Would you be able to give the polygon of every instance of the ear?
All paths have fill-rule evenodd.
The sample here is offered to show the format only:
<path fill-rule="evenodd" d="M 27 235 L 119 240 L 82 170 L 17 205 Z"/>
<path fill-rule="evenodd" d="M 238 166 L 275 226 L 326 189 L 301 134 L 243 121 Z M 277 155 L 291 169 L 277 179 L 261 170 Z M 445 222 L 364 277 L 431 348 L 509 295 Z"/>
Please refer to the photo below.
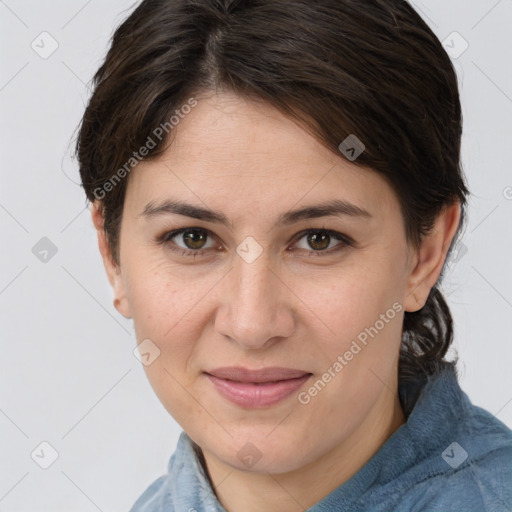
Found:
<path fill-rule="evenodd" d="M 97 232 L 98 244 L 106 272 L 114 293 L 114 306 L 125 318 L 132 318 L 132 313 L 126 296 L 124 283 L 122 277 L 120 266 L 115 263 L 110 249 L 104 229 L 104 221 L 99 205 L 99 201 L 93 201 L 91 209 L 91 214 L 93 222 Z"/>
<path fill-rule="evenodd" d="M 410 312 L 418 311 L 425 305 L 430 291 L 437 281 L 442 270 L 449 249 L 458 227 L 461 213 L 459 200 L 451 205 L 445 207 L 438 216 L 430 234 L 423 238 L 420 248 L 414 252 L 411 262 L 407 291 L 404 300 L 404 310 Z"/>

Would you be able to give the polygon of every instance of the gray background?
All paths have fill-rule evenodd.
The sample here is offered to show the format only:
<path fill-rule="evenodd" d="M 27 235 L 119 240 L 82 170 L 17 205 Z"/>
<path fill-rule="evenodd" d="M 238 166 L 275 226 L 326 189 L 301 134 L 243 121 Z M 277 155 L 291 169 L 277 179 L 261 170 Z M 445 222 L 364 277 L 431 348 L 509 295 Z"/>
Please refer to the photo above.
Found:
<path fill-rule="evenodd" d="M 78 185 L 77 165 L 70 157 L 71 143 L 89 93 L 87 84 L 104 56 L 113 29 L 126 17 L 133 3 L 125 0 L 56 1 L 0 0 L 2 49 L 0 69 L 1 153 L 0 223 L 3 242 L 0 264 L 1 367 L 0 372 L 0 511 L 126 511 L 153 480 L 164 473 L 180 430 L 155 396 L 145 376 L 142 365 L 133 355 L 135 340 L 132 323 L 119 315 L 112 305 L 112 294 L 103 268 L 84 193 Z M 464 114 L 463 162 L 471 192 L 468 224 L 459 253 L 451 262 L 443 286 L 456 322 L 455 348 L 460 355 L 460 383 L 473 401 L 512 427 L 512 347 L 510 333 L 512 329 L 512 174 L 509 167 L 512 159 L 512 72 L 510 52 L 512 48 L 512 0 L 435 0 L 412 2 L 452 54 L 460 82 Z M 59 455 L 46 470 L 39 466 L 52 463 L 52 452 L 45 440 Z"/>

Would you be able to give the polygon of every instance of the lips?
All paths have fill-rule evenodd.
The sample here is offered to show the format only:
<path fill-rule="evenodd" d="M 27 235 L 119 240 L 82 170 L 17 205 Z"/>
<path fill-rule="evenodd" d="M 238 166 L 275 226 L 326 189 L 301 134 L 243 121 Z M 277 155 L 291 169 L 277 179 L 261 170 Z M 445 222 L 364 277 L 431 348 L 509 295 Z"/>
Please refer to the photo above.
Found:
<path fill-rule="evenodd" d="M 268 407 L 282 401 L 299 388 L 311 377 L 311 373 L 296 369 L 275 367 L 253 370 L 241 367 L 222 367 L 204 373 L 218 392 L 225 398 L 236 405 L 248 408 L 257 408 Z"/>

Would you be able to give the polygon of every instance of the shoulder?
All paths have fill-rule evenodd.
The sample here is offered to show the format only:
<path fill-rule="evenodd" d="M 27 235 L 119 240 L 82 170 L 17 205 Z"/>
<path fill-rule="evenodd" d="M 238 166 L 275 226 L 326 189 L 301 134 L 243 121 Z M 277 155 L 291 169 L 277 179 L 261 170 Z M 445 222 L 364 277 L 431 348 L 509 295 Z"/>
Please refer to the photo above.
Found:
<path fill-rule="evenodd" d="M 431 476 L 418 484 L 414 492 L 414 506 L 410 510 L 429 512 L 503 512 L 512 510 L 512 443 L 508 446 L 497 449 L 478 459 L 472 460 L 460 468 L 450 470 Z"/>
<path fill-rule="evenodd" d="M 410 491 L 414 499 L 411 503 L 411 510 L 435 512 L 479 512 L 512 511 L 512 431 L 503 423 L 486 410 L 471 404 L 466 406 L 466 415 L 461 420 L 460 424 L 454 427 L 452 440 L 438 456 L 432 455 L 431 461 L 427 462 L 428 472 Z M 447 424 L 446 429 L 452 428 Z"/>
<path fill-rule="evenodd" d="M 512 511 L 512 430 L 488 411 L 473 404 L 461 388 L 455 372 L 447 371 L 430 379 L 428 385 L 424 387 L 405 426 L 402 442 L 410 443 L 411 460 L 400 467 L 400 474 L 387 483 L 391 486 L 396 484 L 392 494 L 401 508 L 417 512 L 463 512 Z"/>

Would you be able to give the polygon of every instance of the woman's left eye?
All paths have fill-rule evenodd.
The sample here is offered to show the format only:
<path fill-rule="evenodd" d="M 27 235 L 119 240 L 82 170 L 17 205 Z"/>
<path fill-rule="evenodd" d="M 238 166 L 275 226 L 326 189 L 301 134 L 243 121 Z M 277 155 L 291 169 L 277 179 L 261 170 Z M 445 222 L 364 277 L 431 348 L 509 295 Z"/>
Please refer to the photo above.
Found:
<path fill-rule="evenodd" d="M 305 251 L 312 252 L 311 256 L 319 256 L 323 253 L 331 254 L 344 248 L 344 247 L 353 245 L 353 241 L 347 236 L 333 231 L 325 230 L 321 230 L 309 230 L 298 235 L 298 240 L 305 239 L 305 244 L 313 249 L 313 251 L 309 251 L 308 247 L 302 247 Z M 332 250 L 333 246 L 330 244 L 335 241 L 340 242 L 334 245 L 334 250 Z"/>
<path fill-rule="evenodd" d="M 191 256 L 195 257 L 200 255 L 208 249 L 215 248 L 215 243 L 210 244 L 207 248 L 205 241 L 213 234 L 207 230 L 200 228 L 184 228 L 177 230 L 167 232 L 160 236 L 155 241 L 184 256 Z M 300 250 L 304 250 L 310 253 L 310 256 L 320 256 L 324 253 L 331 254 L 340 250 L 347 246 L 351 246 L 354 242 L 350 237 L 334 231 L 322 229 L 313 229 L 304 231 L 295 236 L 295 240 L 299 241 L 305 238 L 304 247 L 299 247 Z M 181 236 L 182 246 L 172 240 Z M 332 250 L 332 241 L 338 241 L 339 243 L 334 245 L 334 250 Z M 308 246 L 313 249 L 309 251 Z"/>

